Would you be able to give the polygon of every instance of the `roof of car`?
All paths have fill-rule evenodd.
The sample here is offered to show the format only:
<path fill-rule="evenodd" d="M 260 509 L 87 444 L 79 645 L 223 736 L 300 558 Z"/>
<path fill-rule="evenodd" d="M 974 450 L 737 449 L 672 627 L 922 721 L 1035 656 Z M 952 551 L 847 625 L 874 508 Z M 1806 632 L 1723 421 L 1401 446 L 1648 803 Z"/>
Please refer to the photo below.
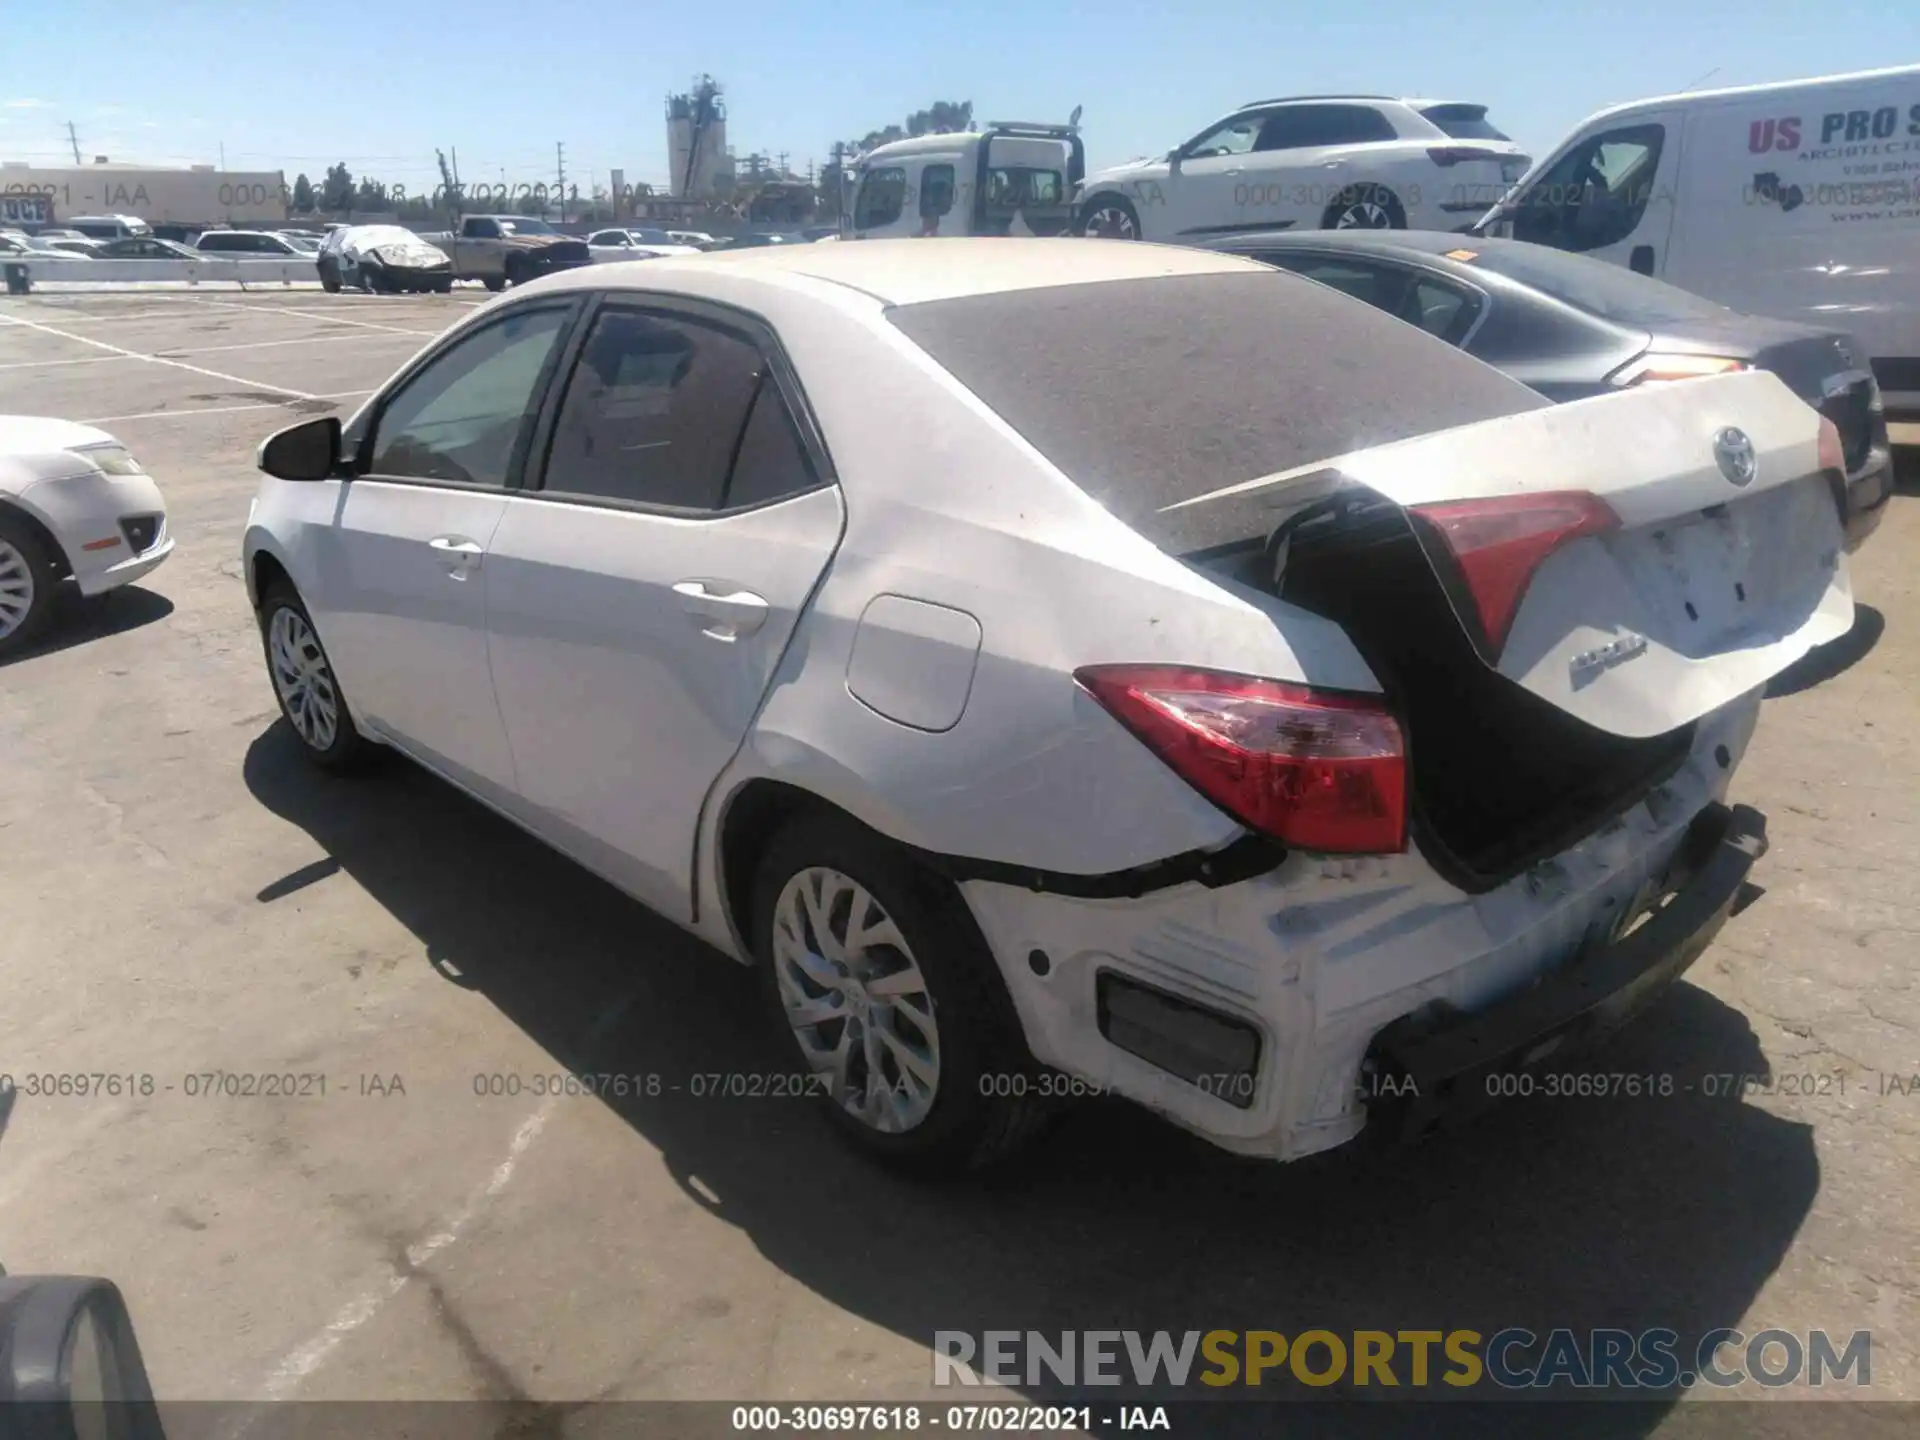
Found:
<path fill-rule="evenodd" d="M 1274 249 L 1328 249 L 1370 253 L 1419 255 L 1441 261 L 1453 259 L 1452 252 L 1497 254 L 1502 251 L 1524 248 L 1530 256 L 1542 248 L 1529 242 L 1477 237 L 1450 231 L 1383 230 L 1312 230 L 1241 233 L 1201 241 L 1207 248 L 1235 252 L 1251 248 Z"/>
<path fill-rule="evenodd" d="M 1409 104 L 1424 103 L 1406 100 L 1401 97 L 1382 94 L 1342 93 L 1279 96 L 1244 103 L 1239 109 L 1247 109 L 1286 104 L 1316 102 L 1352 102 L 1373 103 L 1384 102 Z"/>
<path fill-rule="evenodd" d="M 778 284 L 787 277 L 808 277 L 849 287 L 888 304 L 903 305 L 980 294 L 1122 280 L 1240 271 L 1258 263 L 1225 253 L 1158 244 L 1091 241 L 1083 238 L 989 237 L 930 237 L 864 241 L 841 245 L 782 244 L 655 259 L 628 269 L 619 264 L 586 267 L 562 273 L 552 288 L 663 288 L 679 275 L 721 277 L 732 273 Z"/>

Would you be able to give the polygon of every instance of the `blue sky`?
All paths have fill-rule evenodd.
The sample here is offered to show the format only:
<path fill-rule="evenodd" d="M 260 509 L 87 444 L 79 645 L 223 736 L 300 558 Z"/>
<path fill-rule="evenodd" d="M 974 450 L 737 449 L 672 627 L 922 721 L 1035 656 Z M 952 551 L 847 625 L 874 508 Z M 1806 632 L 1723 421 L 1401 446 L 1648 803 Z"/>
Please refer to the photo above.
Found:
<path fill-rule="evenodd" d="M 1616 0 L 1594 7 L 1563 0 L 1363 0 L 1300 6 L 1269 0 L 1189 0 L 1184 4 L 1019 0 L 880 4 L 865 0 L 733 0 L 720 4 L 611 0 L 558 6 L 527 0 L 254 0 L 10 1 L 0 36 L 0 159 L 69 163 L 65 123 L 75 123 L 84 155 L 156 163 L 210 162 L 318 176 L 334 159 L 389 183 L 432 188 L 435 146 L 456 146 L 465 181 L 551 182 L 555 141 L 565 141 L 570 178 L 665 180 L 664 96 L 708 70 L 724 85 L 732 149 L 823 160 L 834 138 L 855 138 L 939 99 L 973 100 L 977 118 L 1062 119 L 1078 103 L 1093 166 L 1167 148 L 1239 103 L 1269 95 L 1351 89 L 1482 101 L 1505 130 L 1538 154 L 1603 105 L 1673 91 L 1920 62 L 1920 4 L 1912 0 Z"/>

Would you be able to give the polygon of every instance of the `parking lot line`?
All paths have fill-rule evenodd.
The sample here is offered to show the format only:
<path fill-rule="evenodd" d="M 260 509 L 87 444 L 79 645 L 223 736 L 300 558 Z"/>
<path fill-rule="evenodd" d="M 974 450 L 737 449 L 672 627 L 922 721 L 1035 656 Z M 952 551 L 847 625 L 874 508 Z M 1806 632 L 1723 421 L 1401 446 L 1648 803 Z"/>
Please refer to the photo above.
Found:
<path fill-rule="evenodd" d="M 432 338 L 441 332 L 404 329 L 399 327 L 326 314 L 308 309 L 298 309 L 279 306 L 251 305 L 232 302 L 209 300 L 202 297 L 188 297 L 197 303 L 217 308 L 239 310 L 248 313 L 269 313 L 311 319 L 319 323 L 342 325 L 415 336 L 421 338 Z"/>
<path fill-rule="evenodd" d="M 172 359 L 145 354 L 7 314 L 0 314 L 0 323 L 25 328 L 96 348 L 118 356 L 181 370 L 249 388 L 272 391 L 300 399 L 313 400 L 321 397 L 287 387 L 248 379 Z"/>
<path fill-rule="evenodd" d="M 270 403 L 250 403 L 240 405 L 157 411 L 91 418 L 77 423 L 96 426 L 112 423 L 147 420 L 185 418 L 271 409 L 278 410 L 287 408 L 281 405 Z M 335 400 L 357 398 L 372 394 L 371 390 L 348 391 L 298 397 L 309 400 Z"/>
<path fill-rule="evenodd" d="M 67 366 L 92 365 L 123 362 L 129 357 L 114 355 L 104 355 L 73 359 L 51 360 L 0 363 L 0 371 L 23 369 L 36 369 Z"/>

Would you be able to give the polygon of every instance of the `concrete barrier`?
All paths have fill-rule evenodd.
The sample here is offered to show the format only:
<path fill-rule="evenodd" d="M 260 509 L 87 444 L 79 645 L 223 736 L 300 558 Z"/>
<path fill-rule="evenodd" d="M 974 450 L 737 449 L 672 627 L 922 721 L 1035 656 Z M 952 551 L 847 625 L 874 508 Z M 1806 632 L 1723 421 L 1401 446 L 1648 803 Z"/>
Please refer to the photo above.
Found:
<path fill-rule="evenodd" d="M 297 283 L 318 284 L 318 272 L 312 259 L 234 259 L 210 256 L 203 260 L 43 260 L 8 256 L 0 265 L 4 268 L 8 293 L 28 293 L 36 285 L 72 284 L 101 285 L 152 283 L 196 284 L 217 283 L 287 287 Z"/>

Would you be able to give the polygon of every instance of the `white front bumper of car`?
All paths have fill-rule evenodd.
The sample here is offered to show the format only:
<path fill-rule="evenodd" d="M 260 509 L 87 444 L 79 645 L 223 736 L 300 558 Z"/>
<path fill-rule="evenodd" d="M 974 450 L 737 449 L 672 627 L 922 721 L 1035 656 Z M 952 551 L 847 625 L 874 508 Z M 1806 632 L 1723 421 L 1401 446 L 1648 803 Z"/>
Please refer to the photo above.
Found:
<path fill-rule="evenodd" d="M 961 887 L 1000 965 L 1035 1058 L 1092 1089 L 1130 1097 L 1228 1150 L 1286 1161 L 1354 1139 L 1367 1121 L 1362 1069 L 1377 1035 L 1392 1022 L 1436 1003 L 1470 1016 L 1507 1000 L 1555 969 L 1610 920 L 1635 909 L 1676 857 L 1694 819 L 1723 797 L 1759 715 L 1758 692 L 1703 718 L 1687 762 L 1642 801 L 1568 850 L 1487 893 L 1470 896 L 1442 880 L 1416 851 L 1392 857 L 1329 858 L 1293 854 L 1268 875 L 1213 889 L 1189 882 L 1136 899 L 1084 900 L 974 879 Z M 1222 1073 L 1194 1084 L 1116 1045 L 1103 1034 L 1098 978 L 1102 971 L 1245 1027 L 1258 1035 L 1258 1063 L 1250 1078 Z"/>
<path fill-rule="evenodd" d="M 109 475 L 97 472 L 67 478 L 38 481 L 22 490 L 19 501 L 44 522 L 60 546 L 82 593 L 92 597 L 150 574 L 172 552 L 174 541 L 167 528 L 165 503 L 157 484 L 149 475 Z M 120 522 L 146 516 L 158 518 L 151 541 L 137 552 Z"/>

